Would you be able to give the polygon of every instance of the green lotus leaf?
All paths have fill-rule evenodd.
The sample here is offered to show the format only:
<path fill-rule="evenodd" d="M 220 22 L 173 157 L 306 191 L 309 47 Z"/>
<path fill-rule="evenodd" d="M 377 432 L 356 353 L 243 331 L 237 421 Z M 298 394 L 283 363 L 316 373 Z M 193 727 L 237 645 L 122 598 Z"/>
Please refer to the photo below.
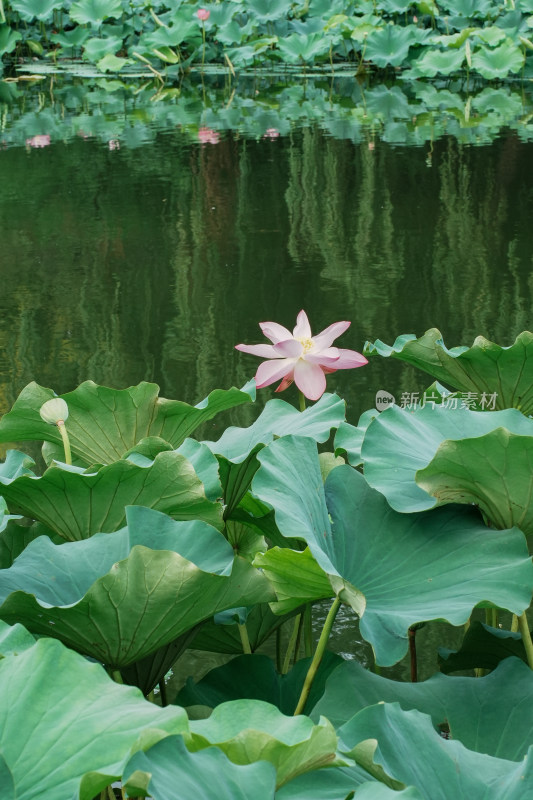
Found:
<path fill-rule="evenodd" d="M 218 458 L 220 465 L 220 475 L 227 507 L 224 515 L 229 516 L 244 496 L 259 465 L 256 455 L 262 447 L 277 438 L 290 434 L 309 437 L 318 442 L 325 442 L 329 438 L 331 429 L 339 427 L 345 416 L 345 402 L 336 395 L 326 393 L 314 404 L 302 412 L 280 399 L 271 400 L 266 403 L 265 408 L 253 424 L 245 428 L 229 427 L 216 442 L 207 441 L 203 442 Z"/>
<path fill-rule="evenodd" d="M 479 668 L 492 670 L 496 668 L 500 662 L 513 656 L 527 663 L 527 657 L 521 634 L 504 629 L 494 628 L 474 620 L 470 625 L 465 634 L 459 650 L 453 651 L 443 648 L 439 648 L 439 665 L 441 672 L 448 674 L 455 671 Z"/>
<path fill-rule="evenodd" d="M 88 60 L 94 63 L 101 60 L 107 55 L 112 55 L 122 48 L 122 38 L 118 36 L 109 36 L 101 38 L 91 38 L 85 41 L 83 57 Z"/>
<path fill-rule="evenodd" d="M 458 740 L 470 750 L 513 761 L 522 761 L 533 742 L 533 720 L 530 710 L 530 702 L 533 698 L 533 673 L 527 665 L 515 658 L 507 658 L 488 676 L 481 678 L 444 676 L 438 673 L 421 683 L 406 683 L 387 679 L 370 672 L 354 661 L 345 662 L 333 671 L 326 684 L 325 692 L 311 713 L 313 720 L 325 715 L 337 727 L 366 707 L 381 702 L 389 703 L 398 702 L 404 710 L 415 709 L 431 716 L 434 726 L 449 730 L 452 740 Z"/>
<path fill-rule="evenodd" d="M 524 54 L 523 50 L 509 39 L 505 39 L 507 40 L 495 48 L 487 47 L 481 47 L 474 52 L 472 56 L 472 66 L 484 77 L 490 80 L 497 78 L 504 78 L 511 73 L 517 73 L 522 70 L 524 63 Z"/>
<path fill-rule="evenodd" d="M 322 768 L 298 777 L 281 788 L 276 794 L 276 800 L 351 800 L 354 792 L 357 800 L 422 800 L 422 795 L 413 787 L 400 791 L 391 789 L 373 777 L 359 763 L 349 767 Z"/>
<path fill-rule="evenodd" d="M 16 11 L 20 15 L 23 20 L 30 22 L 36 18 L 41 21 L 47 21 L 54 11 L 62 8 L 63 4 L 62 0 L 11 0 L 9 4 L 12 10 Z"/>
<path fill-rule="evenodd" d="M 469 750 L 459 741 L 445 740 L 434 728 L 430 717 L 415 710 L 405 711 L 396 703 L 380 703 L 363 709 L 339 730 L 340 750 L 356 760 L 363 754 L 366 762 L 368 751 L 368 740 L 374 740 L 374 763 L 389 776 L 407 786 L 415 786 L 424 800 L 469 800 L 474 797 L 489 800 L 523 800 L 533 794 L 533 755 L 531 748 L 525 759 L 518 763 Z"/>
<path fill-rule="evenodd" d="M 0 751 L 7 766 L 17 800 L 70 800 L 74 797 L 89 800 L 113 780 L 120 777 L 127 760 L 136 750 L 148 747 L 167 735 L 186 732 L 188 723 L 184 711 L 175 707 L 162 709 L 145 701 L 138 689 L 119 685 L 111 681 L 100 665 L 91 663 L 53 639 L 44 638 L 17 655 L 10 655 L 0 660 L 0 719 Z"/>
<path fill-rule="evenodd" d="M 60 464 L 49 467 L 41 477 L 22 476 L 13 480 L 0 477 L 3 495 L 12 511 L 16 511 L 38 520 L 68 541 L 82 540 L 99 531 L 113 532 L 124 524 L 126 506 L 135 504 L 154 508 L 181 520 L 200 519 L 218 528 L 222 527 L 222 505 L 207 500 L 203 486 L 192 466 L 185 457 L 175 452 L 162 452 L 146 466 L 140 466 L 128 460 L 121 460 L 100 468 L 84 470 Z"/>
<path fill-rule="evenodd" d="M 225 609 L 272 600 L 273 594 L 264 576 L 239 557 L 234 558 L 232 548 L 219 532 L 202 522 L 175 522 L 165 515 L 142 507 L 127 509 L 127 527 L 111 535 L 98 534 L 84 541 L 54 545 L 48 537 L 41 537 L 30 543 L 10 568 L 2 571 L 0 586 L 0 618 L 10 623 L 20 621 L 32 632 L 60 638 L 65 644 L 116 669 L 128 666 L 172 642 L 202 621 Z"/>
<path fill-rule="evenodd" d="M 122 667 L 120 671 L 124 683 L 138 687 L 142 692 L 146 696 L 164 681 L 165 676 L 190 645 L 198 629 L 202 627 L 202 623 L 191 628 L 171 642 L 163 646 L 141 659 L 126 667 Z"/>
<path fill-rule="evenodd" d="M 495 7 L 492 0 L 446 0 L 438 6 L 445 8 L 452 15 L 462 16 L 468 18 L 479 17 L 484 18 L 491 14 L 490 13 L 495 11 Z"/>
<path fill-rule="evenodd" d="M 192 646 L 197 650 L 238 655 L 242 653 L 243 648 L 241 638 L 236 624 L 230 625 L 222 625 L 210 620 L 201 627 L 196 634 Z M 246 621 L 247 631 L 251 649 L 253 653 L 280 627 L 297 613 L 296 609 L 284 616 L 273 614 L 268 604 L 258 604 L 247 610 Z"/>
<path fill-rule="evenodd" d="M 276 772 L 272 765 L 262 761 L 241 766 L 234 765 L 217 747 L 193 753 L 188 752 L 181 736 L 170 736 L 160 741 L 146 752 L 136 752 L 125 767 L 123 783 L 128 793 L 148 793 L 157 800 L 176 800 L 176 791 L 179 786 L 179 797 L 200 800 L 212 800 L 216 786 L 216 797 L 222 800 L 268 800 L 274 797 Z"/>
<path fill-rule="evenodd" d="M 416 26 L 401 26 L 390 23 L 383 27 L 370 32 L 366 40 L 365 58 L 371 61 L 379 67 L 385 67 L 389 65 L 398 66 L 407 58 L 410 46 L 416 44 Z"/>
<path fill-rule="evenodd" d="M 247 0 L 246 5 L 248 12 L 252 18 L 260 22 L 272 21 L 287 14 L 291 8 L 290 0 Z"/>
<path fill-rule="evenodd" d="M 422 515 L 408 515 L 395 512 L 380 493 L 371 489 L 361 474 L 347 465 L 336 468 L 322 485 L 315 445 L 297 437 L 286 437 L 273 443 L 260 454 L 261 468 L 253 481 L 253 493 L 274 508 L 281 533 L 305 539 L 315 560 L 314 567 L 309 553 L 276 548 L 256 557 L 254 563 L 263 569 L 273 584 L 283 611 L 289 610 L 290 598 L 297 597 L 299 604 L 309 599 L 315 584 L 317 596 L 325 597 L 324 579 L 330 582 L 329 596 L 337 595 L 361 616 L 360 632 L 372 644 L 379 664 L 390 665 L 401 659 L 408 647 L 407 628 L 416 622 L 444 618 L 456 626 L 466 622 L 474 606 L 485 600 L 519 614 L 529 606 L 533 584 L 533 566 L 528 556 L 525 539 L 518 529 L 504 532 L 490 530 L 483 525 L 476 509 L 450 505 Z M 395 408 L 381 414 L 379 420 Z"/>
<path fill-rule="evenodd" d="M 33 646 L 36 640 L 22 625 L 18 624 L 11 626 L 0 620 L 0 658 L 10 655 L 16 655 L 26 649 Z"/>
<path fill-rule="evenodd" d="M 440 504 L 449 503 L 474 503 L 479 507 L 484 517 L 494 527 L 501 529 L 517 526 L 526 534 L 533 534 L 533 422 L 530 436 L 521 436 L 510 433 L 504 428 L 499 428 L 483 436 L 476 438 L 442 442 L 428 466 L 416 473 L 416 483 Z"/>
<path fill-rule="evenodd" d="M 290 35 L 285 38 L 279 37 L 277 45 L 284 59 L 290 63 L 296 63 L 300 61 L 308 62 L 313 60 L 318 56 L 324 55 L 329 52 L 331 41 L 330 37 L 322 32 L 306 33 L 299 34 L 295 33 Z"/>
<path fill-rule="evenodd" d="M 52 532 L 39 523 L 35 523 L 30 526 L 19 525 L 11 520 L 0 533 L 0 569 L 6 569 L 12 565 L 14 561 L 31 541 L 40 536 L 49 534 L 53 536 Z M 58 536 L 56 543 L 63 541 Z"/>
<path fill-rule="evenodd" d="M 0 56 L 11 52 L 15 49 L 17 42 L 21 40 L 22 34 L 18 31 L 13 30 L 8 24 L 0 24 Z"/>
<path fill-rule="evenodd" d="M 298 775 L 325 765 L 336 763 L 337 736 L 330 722 L 323 718 L 316 725 L 307 717 L 300 715 L 296 717 L 283 715 L 274 705 L 258 700 L 245 699 L 227 702 L 217 706 L 208 719 L 190 722 L 190 734 L 186 736 L 188 750 L 196 751 L 213 746 L 219 747 L 234 764 L 250 764 L 260 760 L 269 762 L 275 766 L 277 775 L 276 786 L 280 787 Z"/>
<path fill-rule="evenodd" d="M 86 465 L 111 463 L 119 459 L 142 439 L 151 436 L 159 436 L 176 448 L 200 425 L 222 411 L 255 399 L 255 384 L 249 383 L 242 389 L 216 390 L 196 406 L 191 406 L 183 402 L 158 398 L 158 385 L 144 382 L 124 390 L 109 389 L 87 380 L 72 392 L 61 395 L 68 405 L 69 415 L 66 424 L 73 456 Z M 38 414 L 42 404 L 56 395 L 50 390 L 31 382 L 22 391 L 10 412 L 4 415 L 0 421 L 0 441 L 38 440 L 53 444 L 47 455 L 64 461 L 61 436 L 56 426 L 45 423 Z"/>
<path fill-rule="evenodd" d="M 122 5 L 120 0 L 77 0 L 71 6 L 69 12 L 71 19 L 80 24 L 89 24 L 93 26 L 99 26 L 105 19 L 112 18 L 119 18 L 123 12 Z"/>
<path fill-rule="evenodd" d="M 489 439 L 493 444 L 492 460 L 505 455 L 503 444 L 507 435 L 515 435 L 524 444 L 529 437 L 533 437 L 533 421 L 514 409 L 487 413 L 443 406 L 433 408 L 427 404 L 410 412 L 393 405 L 371 421 L 366 431 L 361 451 L 365 475 L 369 484 L 384 494 L 394 510 L 405 512 L 423 511 L 433 507 L 438 503 L 415 481 L 418 473 L 430 464 L 442 445 L 445 452 L 458 446 L 461 441 L 481 438 L 494 433 L 499 427 L 506 431 Z M 513 466 L 502 462 L 498 465 L 504 482 L 506 474 L 514 474 Z M 482 464 L 470 463 L 469 467 L 481 477 L 484 468 Z M 517 488 L 516 500 L 523 496 L 523 483 L 529 476 L 523 476 Z M 515 500 L 513 487 L 509 487 L 511 498 Z M 453 502 L 462 502 L 459 494 Z M 499 509 L 502 517 L 505 510 Z"/>
<path fill-rule="evenodd" d="M 533 333 L 526 331 L 520 334 L 510 347 L 502 347 L 480 336 L 476 338 L 472 347 L 456 347 L 449 349 L 445 347 L 440 332 L 433 327 L 418 339 L 412 334 L 400 335 L 391 347 L 378 340 L 373 343 L 366 342 L 363 353 L 368 356 L 377 354 L 402 360 L 428 373 L 457 390 L 477 394 L 479 401 L 484 394 L 487 402 L 496 391 L 495 409 L 516 407 L 526 415 L 533 414 L 533 383 L 530 378 L 533 368 Z"/>
<path fill-rule="evenodd" d="M 466 56 L 464 47 L 458 49 L 452 48 L 445 50 L 439 50 L 429 46 L 416 61 L 412 65 L 422 76 L 433 77 L 438 74 L 447 75 L 462 68 Z"/>
<path fill-rule="evenodd" d="M 185 707 L 199 705 L 214 708 L 224 702 L 239 699 L 251 699 L 264 701 L 276 706 L 283 713 L 289 715 L 293 713 L 297 705 L 310 664 L 311 658 L 300 659 L 287 674 L 281 675 L 277 672 L 273 660 L 265 655 L 239 655 L 226 664 L 210 671 L 196 684 L 190 676 L 175 700 L 176 704 Z M 312 709 L 322 694 L 327 678 L 336 667 L 344 661 L 341 657 L 331 652 L 326 652 L 315 677 L 305 709 Z"/>

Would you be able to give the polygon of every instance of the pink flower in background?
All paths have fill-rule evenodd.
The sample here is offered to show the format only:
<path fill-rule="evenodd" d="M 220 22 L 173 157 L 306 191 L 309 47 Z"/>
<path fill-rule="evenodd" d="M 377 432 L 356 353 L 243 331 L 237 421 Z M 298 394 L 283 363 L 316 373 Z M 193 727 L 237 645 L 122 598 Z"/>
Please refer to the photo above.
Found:
<path fill-rule="evenodd" d="M 215 144 L 219 143 L 220 139 L 220 134 L 216 131 L 208 127 L 201 127 L 198 132 L 198 137 L 199 141 L 203 144 Z"/>
<path fill-rule="evenodd" d="M 339 369 L 359 368 L 367 363 L 367 359 L 356 351 L 331 346 L 334 340 L 347 330 L 351 323 L 347 321 L 336 322 L 313 337 L 306 312 L 302 310 L 298 315 L 296 325 L 292 333 L 280 324 L 273 322 L 259 323 L 263 333 L 273 344 L 248 345 L 242 344 L 235 345 L 237 350 L 268 359 L 259 365 L 255 376 L 257 388 L 263 388 L 281 379 L 277 392 L 285 390 L 294 381 L 301 392 L 310 400 L 319 400 L 326 388 L 326 373 L 332 373 Z"/>
<path fill-rule="evenodd" d="M 267 138 L 272 139 L 278 138 L 280 136 L 279 131 L 275 128 L 268 128 L 263 135 L 263 138 Z"/>
<path fill-rule="evenodd" d="M 206 9 L 202 8 L 200 8 L 197 12 L 197 16 L 199 20 L 203 22 L 208 20 L 210 16 L 210 11 Z"/>
<path fill-rule="evenodd" d="M 46 134 L 36 135 L 26 140 L 26 145 L 35 148 L 42 148 L 50 145 L 51 141 L 50 135 Z"/>
<path fill-rule="evenodd" d="M 120 148 L 120 141 L 115 139 L 112 139 L 108 141 L 108 146 L 109 150 L 119 150 Z"/>

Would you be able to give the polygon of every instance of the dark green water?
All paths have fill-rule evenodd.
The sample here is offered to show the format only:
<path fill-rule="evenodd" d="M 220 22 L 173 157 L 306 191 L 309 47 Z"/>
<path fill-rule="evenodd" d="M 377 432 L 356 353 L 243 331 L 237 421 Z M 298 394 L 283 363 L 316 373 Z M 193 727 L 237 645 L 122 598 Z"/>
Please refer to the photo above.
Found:
<path fill-rule="evenodd" d="M 355 349 L 378 337 L 389 343 L 399 334 L 439 327 L 447 345 L 470 344 L 478 333 L 507 346 L 520 331 L 529 327 L 533 290 L 533 188 L 533 144 L 521 143 L 512 131 L 485 147 L 468 147 L 446 137 L 434 143 L 431 161 L 426 148 L 398 148 L 377 140 L 374 146 L 333 139 L 312 127 L 275 139 L 249 141 L 227 133 L 217 144 L 193 144 L 178 132 L 161 134 L 144 147 L 116 150 L 82 138 L 41 148 L 13 148 L 0 152 L 0 269 L 3 290 L 0 296 L 0 412 L 8 409 L 23 386 L 32 379 L 63 393 L 87 378 L 120 388 L 147 379 L 160 383 L 163 395 L 196 403 L 214 388 L 241 385 L 254 374 L 259 360 L 233 350 L 237 342 L 262 342 L 257 322 L 271 319 L 292 327 L 298 310 L 305 308 L 316 332 L 336 320 L 349 319 L 353 324 L 338 344 Z M 350 420 L 372 404 L 375 392 L 382 387 L 396 393 L 423 389 L 428 382 L 420 372 L 375 358 L 367 368 L 331 375 L 327 385 L 348 398 Z"/>

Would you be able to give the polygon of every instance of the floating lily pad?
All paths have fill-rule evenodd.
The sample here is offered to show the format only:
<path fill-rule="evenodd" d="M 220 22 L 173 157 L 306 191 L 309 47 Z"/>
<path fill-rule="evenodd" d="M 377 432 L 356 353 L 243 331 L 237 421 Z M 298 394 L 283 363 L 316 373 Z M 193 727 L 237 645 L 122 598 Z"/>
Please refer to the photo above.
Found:
<path fill-rule="evenodd" d="M 531 378 L 533 371 L 533 333 L 526 331 L 520 334 L 510 347 L 502 347 L 480 336 L 476 338 L 472 347 L 460 347 L 446 348 L 440 332 L 433 327 L 418 339 L 412 334 L 400 335 L 391 347 L 378 340 L 373 343 L 366 342 L 363 353 L 368 356 L 377 354 L 402 360 L 425 371 L 456 390 L 475 393 L 480 401 L 484 393 L 487 403 L 495 392 L 495 409 L 518 408 L 526 415 L 533 413 L 533 382 Z"/>
<path fill-rule="evenodd" d="M 232 548 L 219 532 L 201 521 L 177 523 L 165 515 L 142 507 L 127 509 L 127 527 L 111 535 L 98 534 L 84 541 L 54 545 L 48 537 L 40 537 L 29 544 L 11 568 L 2 571 L 0 586 L 0 618 L 10 623 L 20 621 L 32 632 L 56 637 L 75 649 L 117 669 L 128 666 L 172 642 L 202 621 L 225 609 L 271 600 L 273 595 L 266 579 L 242 558 L 234 558 Z"/>
<path fill-rule="evenodd" d="M 378 663 L 390 666 L 407 652 L 407 628 L 416 622 L 443 618 L 456 625 L 466 622 L 475 604 L 486 600 L 519 614 L 529 606 L 533 584 L 533 569 L 524 538 L 518 529 L 503 532 L 490 530 L 483 525 L 475 509 L 459 506 L 447 506 L 422 515 L 408 515 L 395 512 L 380 493 L 371 489 L 361 474 L 347 465 L 332 470 L 323 486 L 315 447 L 310 441 L 295 437 L 286 437 L 273 443 L 258 456 L 262 465 L 253 482 L 253 493 L 274 508 L 278 526 L 283 534 L 304 539 L 313 555 L 275 547 L 253 561 L 264 570 L 273 583 L 278 597 L 277 609 L 284 611 L 311 598 L 314 590 L 318 597 L 325 597 L 325 580 L 330 583 L 329 596 L 337 595 L 360 615 L 360 632 L 373 645 Z"/>

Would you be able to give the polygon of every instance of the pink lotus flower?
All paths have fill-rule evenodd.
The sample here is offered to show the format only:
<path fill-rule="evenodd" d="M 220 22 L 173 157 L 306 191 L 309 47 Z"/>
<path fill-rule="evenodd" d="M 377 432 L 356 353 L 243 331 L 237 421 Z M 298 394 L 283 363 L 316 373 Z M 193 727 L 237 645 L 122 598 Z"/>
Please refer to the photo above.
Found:
<path fill-rule="evenodd" d="M 199 141 L 203 144 L 218 144 L 220 140 L 220 133 L 208 127 L 201 127 L 198 131 L 198 137 Z"/>
<path fill-rule="evenodd" d="M 206 9 L 202 8 L 200 8 L 197 12 L 197 16 L 199 20 L 203 22 L 208 20 L 210 16 L 210 11 Z"/>
<path fill-rule="evenodd" d="M 26 139 L 26 145 L 35 148 L 42 148 L 47 146 L 51 144 L 51 139 L 50 135 L 46 134 L 42 134 L 40 135 L 36 135 L 30 138 Z"/>
<path fill-rule="evenodd" d="M 367 363 L 367 359 L 356 351 L 331 346 L 334 340 L 347 330 L 351 323 L 344 321 L 334 323 L 313 338 L 307 314 L 303 310 L 298 314 L 297 323 L 292 333 L 282 325 L 272 322 L 259 323 L 263 333 L 273 344 L 248 345 L 242 344 L 235 345 L 237 350 L 268 359 L 260 364 L 255 375 L 257 388 L 263 388 L 282 378 L 276 392 L 283 391 L 294 381 L 301 392 L 310 400 L 319 400 L 326 388 L 326 373 L 332 373 L 339 369 L 359 368 Z"/>

